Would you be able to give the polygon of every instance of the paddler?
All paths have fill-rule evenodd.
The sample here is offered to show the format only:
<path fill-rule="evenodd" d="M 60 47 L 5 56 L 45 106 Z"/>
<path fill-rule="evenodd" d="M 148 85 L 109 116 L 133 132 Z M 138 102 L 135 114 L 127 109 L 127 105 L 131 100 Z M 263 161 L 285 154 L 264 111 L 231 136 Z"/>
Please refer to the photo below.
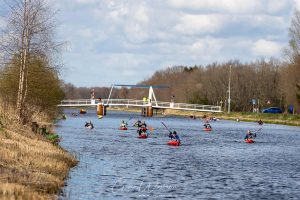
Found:
<path fill-rule="evenodd" d="M 256 133 L 253 133 L 249 130 L 247 130 L 247 133 L 244 139 L 246 140 L 256 138 Z"/>
<path fill-rule="evenodd" d="M 263 121 L 260 119 L 258 122 L 259 125 L 263 125 Z"/>
<path fill-rule="evenodd" d="M 137 120 L 134 125 L 134 126 L 139 128 L 140 126 L 141 128 L 142 122 L 139 120 Z"/>
<path fill-rule="evenodd" d="M 205 128 L 210 128 L 211 129 L 212 128 L 210 124 L 207 122 L 203 125 Z"/>
<path fill-rule="evenodd" d="M 91 122 L 86 122 L 85 127 L 88 128 L 93 129 L 94 127 L 92 122 L 90 121 Z"/>
<path fill-rule="evenodd" d="M 147 125 L 144 120 L 140 127 L 145 130 L 147 130 Z"/>
<path fill-rule="evenodd" d="M 126 128 L 126 126 L 129 125 L 125 122 L 124 121 L 123 119 L 122 122 L 120 126 L 122 128 Z"/>
<path fill-rule="evenodd" d="M 180 143 L 180 139 L 179 136 L 178 136 L 176 131 L 174 131 L 173 134 L 174 139 L 178 142 Z"/>

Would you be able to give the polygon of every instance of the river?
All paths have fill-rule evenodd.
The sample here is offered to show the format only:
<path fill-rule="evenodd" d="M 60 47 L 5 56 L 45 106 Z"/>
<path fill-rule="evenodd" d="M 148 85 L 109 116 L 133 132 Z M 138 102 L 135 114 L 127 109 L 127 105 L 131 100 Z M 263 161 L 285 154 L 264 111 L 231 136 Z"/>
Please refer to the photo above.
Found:
<path fill-rule="evenodd" d="M 62 138 L 61 146 L 78 157 L 80 163 L 70 171 L 68 178 L 59 199 L 66 200 L 124 199 L 300 199 L 300 127 L 268 124 L 264 124 L 257 134 L 256 143 L 250 144 L 242 142 L 247 129 L 258 130 L 261 126 L 252 122 L 239 122 L 223 120 L 212 122 L 213 132 L 202 132 L 203 122 L 198 119 L 194 120 L 189 118 L 177 117 L 161 117 L 143 118 L 137 113 L 111 111 L 102 119 L 98 120 L 94 110 L 88 110 L 87 114 L 75 117 L 70 114 L 76 110 L 66 109 L 67 119 L 60 121 L 55 129 Z M 154 129 L 150 134 L 148 139 L 138 139 L 136 129 L 132 125 L 138 117 Z M 182 142 L 182 146 L 176 147 L 166 145 L 168 138 L 168 132 L 161 122 L 165 123 L 170 128 L 178 132 Z M 130 116 L 135 118 L 129 122 L 129 130 L 125 131 L 117 130 L 122 120 L 127 120 Z M 91 130 L 84 128 L 85 122 L 90 120 L 94 123 L 95 129 Z"/>

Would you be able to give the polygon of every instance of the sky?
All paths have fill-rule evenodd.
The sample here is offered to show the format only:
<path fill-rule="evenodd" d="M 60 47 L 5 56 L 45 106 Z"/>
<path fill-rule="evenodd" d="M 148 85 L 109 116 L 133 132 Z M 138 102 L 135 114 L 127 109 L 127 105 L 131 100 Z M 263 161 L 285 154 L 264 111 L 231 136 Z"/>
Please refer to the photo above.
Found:
<path fill-rule="evenodd" d="M 252 0 L 248 1 L 242 0 L 48 0 L 53 7 L 59 11 L 57 15 L 58 23 L 57 36 L 58 40 L 68 42 L 63 52 L 62 59 L 64 66 L 61 73 L 61 77 L 65 82 L 69 82 L 77 86 L 98 87 L 116 84 L 135 84 L 151 77 L 155 71 L 178 65 L 190 66 L 199 65 L 205 65 L 215 62 L 220 63 L 235 59 L 245 62 L 249 62 L 263 58 L 268 59 L 272 57 L 283 59 L 283 50 L 288 44 L 288 29 L 294 10 L 300 7 L 300 0 Z M 0 27 L 2 23 L 0 18 Z"/>

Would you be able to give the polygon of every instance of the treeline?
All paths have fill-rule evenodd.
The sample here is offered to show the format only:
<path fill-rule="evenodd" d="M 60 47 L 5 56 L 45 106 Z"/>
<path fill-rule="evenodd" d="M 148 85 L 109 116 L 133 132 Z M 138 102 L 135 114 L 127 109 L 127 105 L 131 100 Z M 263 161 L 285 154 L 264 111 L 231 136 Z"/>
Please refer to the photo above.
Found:
<path fill-rule="evenodd" d="M 238 60 L 220 64 L 216 63 L 205 66 L 195 66 L 191 67 L 183 66 L 174 67 L 156 72 L 150 79 L 142 82 L 142 84 L 157 85 L 169 85 L 171 89 L 157 90 L 156 93 L 162 100 L 170 101 L 171 96 L 175 96 L 175 101 L 180 102 L 187 102 L 191 103 L 221 105 L 225 111 L 228 101 L 228 96 L 230 69 L 231 65 L 231 109 L 234 111 L 253 111 L 253 103 L 255 103 L 255 107 L 260 109 L 265 107 L 276 106 L 286 109 L 291 104 L 299 110 L 299 106 L 297 102 L 295 90 L 296 84 L 291 83 L 291 79 L 295 79 L 296 74 L 300 78 L 299 74 L 293 73 L 292 66 L 275 60 L 266 61 L 260 60 L 255 62 L 242 64 Z M 134 95 L 134 92 L 128 94 Z"/>
<path fill-rule="evenodd" d="M 152 77 L 137 84 L 154 85 L 166 85 L 170 87 L 166 89 L 154 89 L 158 100 L 163 101 L 170 101 L 173 95 L 175 102 L 183 102 L 199 104 L 221 105 L 225 111 L 227 105 L 230 68 L 231 65 L 231 109 L 234 111 L 253 111 L 253 99 L 255 99 L 255 108 L 261 108 L 273 106 L 277 106 L 287 110 L 288 105 L 293 105 L 299 111 L 299 106 L 297 102 L 296 93 L 296 84 L 292 84 L 292 80 L 296 80 L 300 79 L 300 74 L 295 71 L 295 66 L 272 59 L 270 61 L 260 60 L 250 63 L 242 63 L 238 61 L 232 61 L 220 64 L 215 63 L 205 66 L 178 66 L 169 68 L 155 72 Z M 124 98 L 141 99 L 149 94 L 147 89 L 133 88 L 119 88 L 113 94 L 113 98 Z M 89 98 L 92 88 L 78 88 L 68 83 L 65 87 L 65 92 L 69 98 Z M 95 88 L 96 97 L 107 98 L 109 93 L 109 88 Z"/>

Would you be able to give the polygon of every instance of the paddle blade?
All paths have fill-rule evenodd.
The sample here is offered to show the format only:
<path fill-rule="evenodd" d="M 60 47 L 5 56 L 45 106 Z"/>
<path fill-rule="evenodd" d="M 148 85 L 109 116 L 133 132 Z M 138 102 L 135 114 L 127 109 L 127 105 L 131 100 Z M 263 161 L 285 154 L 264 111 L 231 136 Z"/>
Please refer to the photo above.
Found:
<path fill-rule="evenodd" d="M 148 127 L 148 128 L 151 132 L 154 131 L 154 128 L 149 126 Z"/>

